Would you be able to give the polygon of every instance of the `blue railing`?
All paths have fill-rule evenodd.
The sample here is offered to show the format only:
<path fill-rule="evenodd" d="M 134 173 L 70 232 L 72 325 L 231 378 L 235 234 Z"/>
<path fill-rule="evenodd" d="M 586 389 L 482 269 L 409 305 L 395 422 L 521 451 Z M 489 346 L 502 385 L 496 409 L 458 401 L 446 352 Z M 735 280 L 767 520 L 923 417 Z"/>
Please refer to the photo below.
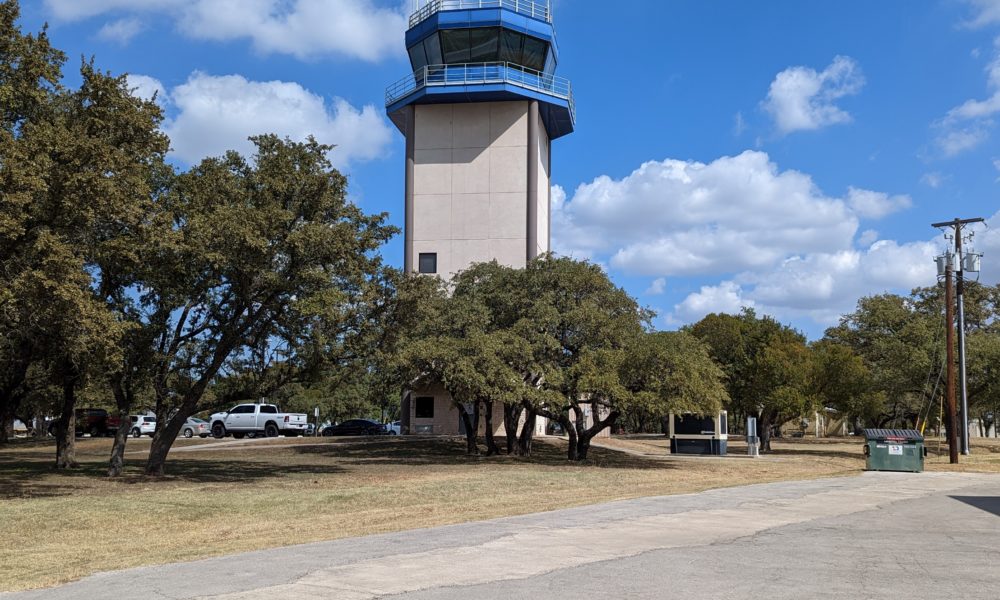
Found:
<path fill-rule="evenodd" d="M 410 29 L 439 11 L 485 8 L 502 8 L 540 20 L 551 23 L 552 19 L 550 4 L 548 1 L 516 0 L 431 0 L 414 10 L 409 19 Z"/>
<path fill-rule="evenodd" d="M 387 89 L 385 95 L 386 107 L 421 89 L 428 87 L 443 86 L 498 84 L 509 84 L 550 95 L 567 101 L 572 117 L 575 123 L 575 108 L 570 80 L 564 78 L 534 70 L 511 63 L 503 62 L 486 62 L 426 66 L 391 85 Z"/>

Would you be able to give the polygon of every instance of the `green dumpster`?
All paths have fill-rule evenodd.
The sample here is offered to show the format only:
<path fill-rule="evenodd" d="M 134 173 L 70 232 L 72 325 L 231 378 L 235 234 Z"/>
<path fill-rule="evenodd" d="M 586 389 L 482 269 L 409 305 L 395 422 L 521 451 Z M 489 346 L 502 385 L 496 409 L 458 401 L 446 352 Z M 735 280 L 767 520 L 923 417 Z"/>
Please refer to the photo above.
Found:
<path fill-rule="evenodd" d="M 864 451 L 866 458 L 866 471 L 889 471 L 922 472 L 926 453 L 923 436 L 917 430 L 877 429 L 865 429 L 864 433 L 866 440 Z"/>

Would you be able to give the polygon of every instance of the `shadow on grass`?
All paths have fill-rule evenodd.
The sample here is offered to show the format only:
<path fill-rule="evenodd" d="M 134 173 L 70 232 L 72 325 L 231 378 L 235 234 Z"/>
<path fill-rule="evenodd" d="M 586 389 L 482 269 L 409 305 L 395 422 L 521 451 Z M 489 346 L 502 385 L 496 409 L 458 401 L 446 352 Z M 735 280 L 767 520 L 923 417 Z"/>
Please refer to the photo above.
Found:
<path fill-rule="evenodd" d="M 798 457 L 827 458 L 839 458 L 855 460 L 865 458 L 861 451 L 856 452 L 852 452 L 822 449 L 817 448 L 815 449 L 774 449 L 766 454 L 769 456 Z"/>
<path fill-rule="evenodd" d="M 348 463 L 361 464 L 434 465 L 507 464 L 528 464 L 557 467 L 592 467 L 664 470 L 676 469 L 677 465 L 632 456 L 625 453 L 598 447 L 591 447 L 588 460 L 576 463 L 567 461 L 566 442 L 560 439 L 534 440 L 531 457 L 510 456 L 504 453 L 494 456 L 485 456 L 485 446 L 480 445 L 481 455 L 467 455 L 465 439 L 451 438 L 377 438 L 361 441 L 292 447 L 288 449 L 299 454 L 327 457 Z M 503 450 L 503 440 L 498 440 Z"/>
<path fill-rule="evenodd" d="M 169 459 L 166 466 L 167 474 L 161 478 L 144 477 L 145 460 L 126 460 L 126 471 L 120 478 L 110 479 L 106 477 L 108 461 L 81 461 L 78 468 L 56 471 L 53 467 L 54 460 L 51 455 L 42 460 L 21 455 L 0 457 L 0 499 L 50 497 L 65 496 L 106 485 L 125 490 L 134 485 L 164 485 L 199 483 L 204 484 L 249 483 L 265 480 L 287 478 L 298 475 L 321 475 L 343 473 L 345 468 L 335 465 L 290 465 L 264 461 L 203 459 L 184 456 Z"/>
<path fill-rule="evenodd" d="M 167 489 L 173 484 L 225 484 L 287 479 L 293 482 L 302 476 L 339 474 L 374 465 L 397 466 L 436 465 L 473 467 L 478 464 L 544 466 L 558 468 L 593 468 L 671 470 L 684 467 L 670 462 L 650 460 L 603 448 L 591 447 L 588 461 L 568 462 L 566 455 L 566 441 L 557 439 L 534 442 L 532 457 L 466 455 L 464 440 L 454 438 L 408 439 L 394 438 L 368 438 L 335 443 L 319 443 L 315 445 L 259 447 L 254 449 L 255 457 L 248 459 L 222 457 L 218 454 L 182 453 L 171 455 L 166 465 L 167 475 L 161 478 L 149 478 L 142 475 L 146 459 L 128 459 L 124 476 L 113 479 L 106 478 L 108 454 L 78 454 L 79 468 L 61 471 L 53 470 L 54 450 L 50 447 L 12 453 L 0 452 L 0 499 L 50 497 L 92 492 L 112 493 L 137 485 L 160 485 Z M 309 464 L 296 464 L 281 457 L 289 454 L 312 458 Z"/>

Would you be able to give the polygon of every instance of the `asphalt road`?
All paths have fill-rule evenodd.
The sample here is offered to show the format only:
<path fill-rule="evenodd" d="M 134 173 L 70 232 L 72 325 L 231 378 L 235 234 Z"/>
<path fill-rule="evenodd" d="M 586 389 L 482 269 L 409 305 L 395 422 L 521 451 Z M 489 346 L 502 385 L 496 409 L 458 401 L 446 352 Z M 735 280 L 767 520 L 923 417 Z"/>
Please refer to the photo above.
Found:
<path fill-rule="evenodd" d="M 933 473 L 917 474 L 870 473 L 857 477 L 746 486 L 688 495 L 640 499 L 491 521 L 292 547 L 187 563 L 101 574 L 60 588 L 0 596 L 3 600 L 105 598 L 320 599 L 358 600 L 387 597 L 412 599 L 617 598 L 805 599 L 814 598 L 887 599 L 951 598 L 1000 599 L 1000 476 Z"/>

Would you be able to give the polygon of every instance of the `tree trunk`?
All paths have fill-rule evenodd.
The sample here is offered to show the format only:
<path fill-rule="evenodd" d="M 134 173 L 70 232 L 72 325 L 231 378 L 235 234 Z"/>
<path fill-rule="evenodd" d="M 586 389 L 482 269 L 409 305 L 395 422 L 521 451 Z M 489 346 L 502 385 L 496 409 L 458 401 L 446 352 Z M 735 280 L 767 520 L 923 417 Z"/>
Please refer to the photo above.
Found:
<path fill-rule="evenodd" d="M 165 475 L 165 462 L 171 448 L 188 417 L 196 412 L 197 400 L 186 399 L 174 414 L 162 427 L 158 427 L 151 441 L 150 449 L 145 472 L 147 476 L 159 477 Z"/>
<path fill-rule="evenodd" d="M 460 402 L 457 405 L 464 425 L 467 445 L 467 455 L 479 455 L 480 451 L 478 447 L 477 440 L 479 413 L 479 404 L 477 400 L 473 410 L 475 414 L 471 418 L 464 404 Z"/>
<path fill-rule="evenodd" d="M 758 421 L 758 435 L 760 442 L 760 453 L 765 454 L 771 452 L 771 445 L 770 447 L 771 435 L 772 415 L 768 412 L 763 412 Z"/>
<path fill-rule="evenodd" d="M 484 402 L 485 417 L 485 436 L 487 447 L 487 456 L 491 456 L 499 454 L 500 450 L 496 443 L 494 435 L 493 416 L 494 403 L 491 401 Z"/>
<path fill-rule="evenodd" d="M 610 411 L 608 416 L 604 419 L 599 419 L 598 407 L 592 404 L 592 411 L 594 422 L 592 426 L 588 428 L 580 428 L 577 433 L 578 437 L 577 442 L 577 460 L 586 460 L 591 446 L 591 442 L 593 438 L 606 428 L 612 427 L 619 417 L 620 413 L 614 410 Z M 577 420 L 578 427 L 585 424 L 585 420 L 582 417 Z"/>
<path fill-rule="evenodd" d="M 14 415 L 4 410 L 4 414 L 0 414 L 0 444 L 6 443 L 15 436 L 13 427 L 14 421 Z"/>
<path fill-rule="evenodd" d="M 579 460 L 578 455 L 578 438 L 576 428 L 569 418 L 565 416 L 564 421 L 560 421 L 568 435 L 568 452 L 567 457 L 569 461 L 575 461 Z"/>
<path fill-rule="evenodd" d="M 124 454 L 131 424 L 129 413 L 132 405 L 131 396 L 123 387 L 123 383 L 120 379 L 111 383 L 118 410 L 119 426 L 116 431 L 114 442 L 109 463 L 108 477 L 117 477 L 121 475 L 124 469 Z"/>
<path fill-rule="evenodd" d="M 507 454 L 511 455 L 515 454 L 518 432 L 518 424 L 524 408 L 521 404 L 504 404 L 504 422 Z"/>
<path fill-rule="evenodd" d="M 519 456 L 530 457 L 532 452 L 533 436 L 537 418 L 537 414 L 532 408 L 525 406 L 526 415 L 524 425 L 518 438 L 517 445 L 517 453 Z"/>
<path fill-rule="evenodd" d="M 60 416 L 57 422 L 56 431 L 56 469 L 64 469 L 75 468 L 79 466 L 75 459 L 75 437 L 76 433 L 75 400 L 75 378 L 66 378 L 63 384 L 63 402 Z"/>

